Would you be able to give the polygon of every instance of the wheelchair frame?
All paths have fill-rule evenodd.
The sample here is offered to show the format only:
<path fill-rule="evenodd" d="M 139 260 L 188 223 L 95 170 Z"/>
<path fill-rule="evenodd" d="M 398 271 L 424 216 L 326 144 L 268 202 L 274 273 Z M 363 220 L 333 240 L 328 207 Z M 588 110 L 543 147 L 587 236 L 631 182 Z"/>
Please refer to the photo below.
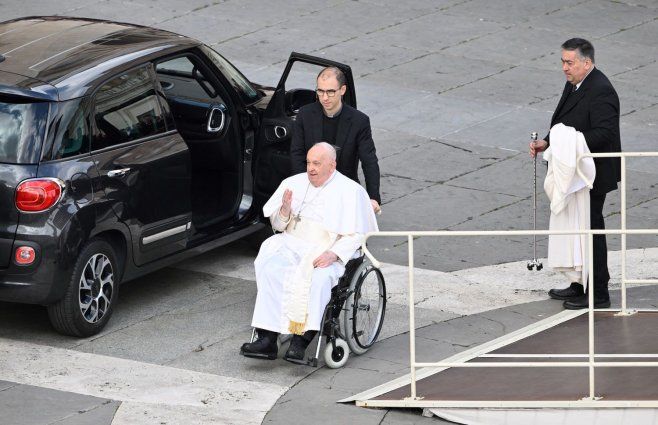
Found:
<path fill-rule="evenodd" d="M 343 367 L 351 351 L 358 355 L 365 353 L 374 343 L 378 337 L 384 322 L 386 305 L 386 288 L 383 276 L 379 269 L 365 263 L 365 254 L 349 261 L 345 268 L 345 272 L 336 286 L 332 290 L 332 295 L 323 313 L 321 332 L 318 333 L 315 355 L 306 360 L 307 365 L 317 367 L 322 343 L 322 336 L 326 336 L 325 353 L 324 358 L 328 367 L 333 368 Z M 357 295 L 366 279 L 370 273 L 375 273 L 379 289 L 379 310 L 374 334 L 366 344 L 362 344 L 354 338 L 356 332 L 357 323 L 352 316 L 351 333 L 348 324 L 348 319 L 340 313 L 346 315 L 350 312 L 355 315 L 354 308 L 369 311 L 371 307 L 370 304 L 362 305 L 351 297 Z M 345 303 L 352 298 L 352 306 L 345 308 Z"/>

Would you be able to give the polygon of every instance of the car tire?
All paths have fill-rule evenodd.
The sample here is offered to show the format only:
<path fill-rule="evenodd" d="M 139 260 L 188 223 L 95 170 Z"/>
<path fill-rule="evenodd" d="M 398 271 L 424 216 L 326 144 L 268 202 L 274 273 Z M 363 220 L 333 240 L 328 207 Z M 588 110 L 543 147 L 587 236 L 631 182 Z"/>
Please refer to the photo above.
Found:
<path fill-rule="evenodd" d="M 119 279 L 121 274 L 115 251 L 109 243 L 100 239 L 95 239 L 88 242 L 81 251 L 77 259 L 64 295 L 58 302 L 48 306 L 48 315 L 53 326 L 59 333 L 77 337 L 88 337 L 96 334 L 102 330 L 111 317 L 118 294 Z"/>

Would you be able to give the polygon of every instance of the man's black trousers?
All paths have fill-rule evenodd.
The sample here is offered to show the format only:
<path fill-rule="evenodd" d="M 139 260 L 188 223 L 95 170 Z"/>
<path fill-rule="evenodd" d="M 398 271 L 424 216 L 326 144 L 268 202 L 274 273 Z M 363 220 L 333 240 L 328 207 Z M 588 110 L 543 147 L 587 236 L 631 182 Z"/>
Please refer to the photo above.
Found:
<path fill-rule="evenodd" d="M 594 297 L 598 299 L 609 299 L 608 284 L 610 277 L 608 270 L 607 259 L 607 252 L 606 235 L 593 235 L 594 289 Z M 597 194 L 590 192 L 590 211 L 591 229 L 605 229 L 605 224 L 603 216 L 603 210 L 606 194 Z"/>

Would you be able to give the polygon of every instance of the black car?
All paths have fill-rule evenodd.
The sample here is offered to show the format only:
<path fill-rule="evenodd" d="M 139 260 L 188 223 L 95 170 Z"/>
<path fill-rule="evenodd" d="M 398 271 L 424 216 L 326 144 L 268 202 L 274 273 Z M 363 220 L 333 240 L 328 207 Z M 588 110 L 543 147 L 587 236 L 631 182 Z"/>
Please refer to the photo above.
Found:
<path fill-rule="evenodd" d="M 320 67 L 334 65 L 346 72 L 349 89 L 343 101 L 356 107 L 351 68 L 333 61 L 292 53 L 276 89 L 253 84 L 218 53 L 198 41 L 177 34 L 148 27 L 99 20 L 55 17 L 30 17 L 0 23 L 0 300 L 45 305 L 55 330 L 73 336 L 92 336 L 107 324 L 117 300 L 119 284 L 263 229 L 261 206 L 290 172 L 289 147 L 295 114 L 301 105 L 315 101 L 315 75 Z M 294 64 L 301 63 L 309 88 L 286 89 L 286 81 Z"/>

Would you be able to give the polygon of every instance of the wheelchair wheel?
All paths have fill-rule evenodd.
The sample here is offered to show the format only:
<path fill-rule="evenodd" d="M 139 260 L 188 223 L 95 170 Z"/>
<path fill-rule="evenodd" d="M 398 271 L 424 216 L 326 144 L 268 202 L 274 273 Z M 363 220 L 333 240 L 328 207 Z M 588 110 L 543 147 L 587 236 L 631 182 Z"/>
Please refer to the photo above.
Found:
<path fill-rule="evenodd" d="M 331 342 L 327 343 L 324 350 L 324 360 L 326 364 L 329 368 L 335 369 L 340 368 L 345 365 L 349 356 L 350 351 L 347 343 L 342 338 L 337 338 L 335 342 L 336 346 L 335 350 Z"/>
<path fill-rule="evenodd" d="M 386 292 L 384 279 L 380 270 L 363 263 L 357 270 L 350 283 L 350 289 L 351 295 L 346 299 L 341 324 L 341 330 L 351 351 L 358 355 L 365 353 L 375 342 L 381 330 L 384 319 L 386 303 Z"/>

